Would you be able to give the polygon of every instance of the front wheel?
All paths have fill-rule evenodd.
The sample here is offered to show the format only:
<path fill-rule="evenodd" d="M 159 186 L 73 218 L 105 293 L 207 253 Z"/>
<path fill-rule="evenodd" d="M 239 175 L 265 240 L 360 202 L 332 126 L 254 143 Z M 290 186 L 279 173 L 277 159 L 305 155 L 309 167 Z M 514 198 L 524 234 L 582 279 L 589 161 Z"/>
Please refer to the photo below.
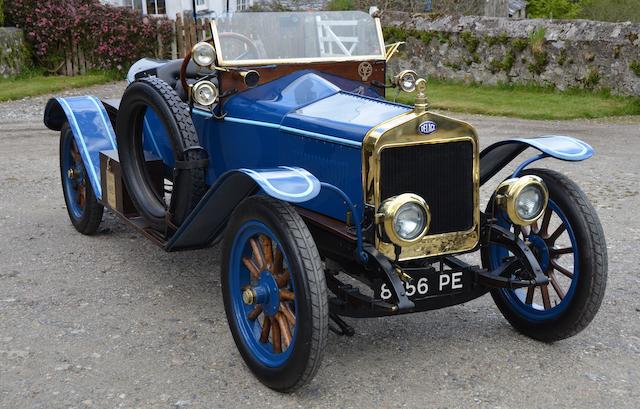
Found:
<path fill-rule="evenodd" d="M 95 234 L 101 222 L 104 208 L 98 201 L 94 192 L 77 144 L 69 124 L 65 123 L 61 129 L 60 140 L 60 170 L 62 187 L 67 210 L 70 220 L 77 231 L 86 235 Z"/>
<path fill-rule="evenodd" d="M 265 197 L 251 197 L 242 202 L 232 214 L 224 239 L 223 260 L 221 274 L 221 282 L 227 320 L 235 342 L 245 362 L 258 379 L 270 388 L 285 392 L 294 391 L 308 382 L 314 377 L 321 363 L 328 332 L 328 306 L 326 285 L 320 256 L 308 229 L 296 211 L 288 204 Z"/>
<path fill-rule="evenodd" d="M 601 304 L 605 291 L 608 265 L 605 238 L 598 216 L 584 193 L 573 181 L 558 172 L 544 169 L 531 169 L 523 173 L 537 176 L 543 179 L 549 191 L 549 204 L 540 220 L 527 227 L 514 226 L 503 212 L 498 211 L 495 215 L 500 225 L 511 230 L 528 244 L 550 281 L 547 285 L 513 290 L 507 289 L 494 289 L 491 293 L 496 304 L 507 320 L 520 332 L 532 338 L 547 342 L 552 342 L 573 336 L 587 327 L 596 314 Z M 514 256 L 503 247 L 492 245 L 482 249 L 482 260 L 485 268 L 496 269 L 508 258 Z M 487 210 L 488 214 L 492 209 L 492 200 Z"/>

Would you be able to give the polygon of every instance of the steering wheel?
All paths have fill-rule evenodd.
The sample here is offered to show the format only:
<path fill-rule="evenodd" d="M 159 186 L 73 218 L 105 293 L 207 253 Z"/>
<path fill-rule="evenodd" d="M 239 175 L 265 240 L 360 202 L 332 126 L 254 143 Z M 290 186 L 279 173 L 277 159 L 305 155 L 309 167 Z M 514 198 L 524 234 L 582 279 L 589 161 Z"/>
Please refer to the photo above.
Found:
<path fill-rule="evenodd" d="M 234 61 L 254 59 L 259 59 L 261 54 L 257 46 L 254 41 L 244 35 L 237 33 L 229 32 L 219 33 L 219 39 L 226 39 L 227 43 L 225 48 L 228 54 L 229 47 L 228 41 L 232 40 L 239 43 L 239 54 L 231 57 L 227 57 L 224 59 Z M 234 46 L 231 50 L 236 51 Z"/>
<path fill-rule="evenodd" d="M 218 37 L 238 42 L 240 46 L 239 48 L 240 52 L 239 55 L 226 59 L 234 61 L 253 59 L 259 59 L 261 54 L 255 42 L 242 34 L 230 32 L 219 33 Z M 183 61 L 180 71 L 180 81 L 185 92 L 188 92 L 187 71 L 188 66 L 191 60 L 191 51 L 189 51 Z M 212 41 L 212 37 L 208 37 L 201 41 L 208 42 Z"/>

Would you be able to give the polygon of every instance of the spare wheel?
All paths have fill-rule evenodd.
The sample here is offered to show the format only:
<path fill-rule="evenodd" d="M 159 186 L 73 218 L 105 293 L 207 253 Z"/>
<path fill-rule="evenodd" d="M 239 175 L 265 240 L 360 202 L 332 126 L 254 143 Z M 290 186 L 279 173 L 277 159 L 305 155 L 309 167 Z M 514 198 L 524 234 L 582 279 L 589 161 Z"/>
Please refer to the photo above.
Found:
<path fill-rule="evenodd" d="M 139 79 L 130 84 L 126 90 L 121 101 L 116 124 L 116 132 L 119 155 L 124 181 L 133 203 L 140 214 L 152 228 L 161 231 L 171 230 L 181 224 L 206 192 L 205 173 L 208 161 L 206 151 L 201 147 L 187 106 L 167 83 L 155 77 Z M 148 109 L 152 109 L 166 131 L 175 161 L 172 179 L 172 190 L 159 192 L 152 182 L 145 164 L 143 133 L 144 119 Z"/>

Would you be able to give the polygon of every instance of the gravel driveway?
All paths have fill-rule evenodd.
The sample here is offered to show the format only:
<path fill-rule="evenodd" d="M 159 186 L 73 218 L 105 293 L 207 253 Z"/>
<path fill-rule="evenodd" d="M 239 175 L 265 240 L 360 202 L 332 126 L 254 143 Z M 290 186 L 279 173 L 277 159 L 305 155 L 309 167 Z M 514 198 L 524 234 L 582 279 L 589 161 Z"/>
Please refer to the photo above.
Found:
<path fill-rule="evenodd" d="M 267 407 L 456 408 L 637 408 L 640 394 L 640 252 L 637 244 L 640 240 L 640 118 L 593 121 L 543 122 L 461 115 L 478 127 L 483 146 L 511 135 L 568 134 L 583 138 L 597 150 L 595 158 L 577 165 L 548 160 L 542 164 L 565 172 L 580 183 L 597 207 L 607 235 L 610 265 L 608 290 L 602 308 L 591 326 L 575 338 L 549 345 L 530 340 L 513 331 L 488 297 L 440 311 L 384 319 L 348 320 L 357 330 L 352 339 L 330 335 L 323 365 L 314 382 L 293 395 L 280 395 L 258 384 L 242 362 L 226 325 L 219 284 L 219 248 L 168 255 L 106 213 L 100 233 L 90 238 L 77 234 L 68 221 L 58 177 L 58 135 L 43 128 L 41 114 L 47 97 L 38 97 L 0 105 L 0 408 L 124 407 L 157 408 Z M 79 91 L 107 98 L 121 95 L 123 82 Z"/>

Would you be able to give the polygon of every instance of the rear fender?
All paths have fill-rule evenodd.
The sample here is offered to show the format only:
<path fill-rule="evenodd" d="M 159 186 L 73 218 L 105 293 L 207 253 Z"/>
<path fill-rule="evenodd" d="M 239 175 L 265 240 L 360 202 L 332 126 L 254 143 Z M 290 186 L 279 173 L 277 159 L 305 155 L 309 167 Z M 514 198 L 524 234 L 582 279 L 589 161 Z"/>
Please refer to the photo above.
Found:
<path fill-rule="evenodd" d="M 54 98 L 49 100 L 46 106 L 44 114 L 44 123 L 49 129 L 60 131 L 64 123 L 68 122 L 84 163 L 94 192 L 99 200 L 102 196 L 100 178 L 100 152 L 113 150 L 117 149 L 115 133 L 111 121 L 103 103 L 97 98 L 93 96 L 78 96 L 80 97 Z"/>
<path fill-rule="evenodd" d="M 273 169 L 241 169 L 230 171 L 224 174 L 212 185 L 196 207 L 178 229 L 165 246 L 166 251 L 205 247 L 215 241 L 222 233 L 232 212 L 241 201 L 250 196 L 261 193 L 290 203 L 301 203 L 311 200 L 319 194 L 321 187 L 319 180 L 305 169 L 281 166 Z"/>
<path fill-rule="evenodd" d="M 528 159 L 521 163 L 516 169 L 511 177 L 517 177 L 527 166 L 536 161 L 547 157 L 551 157 L 565 161 L 583 161 L 593 156 L 594 152 L 593 148 L 586 143 L 578 139 L 566 136 L 556 136 L 552 135 L 528 139 L 522 138 L 518 138 L 510 139 L 498 142 L 484 149 L 480 154 L 480 184 L 484 184 L 510 163 L 519 155 L 528 148 L 533 148 L 539 151 L 539 154 Z"/>

